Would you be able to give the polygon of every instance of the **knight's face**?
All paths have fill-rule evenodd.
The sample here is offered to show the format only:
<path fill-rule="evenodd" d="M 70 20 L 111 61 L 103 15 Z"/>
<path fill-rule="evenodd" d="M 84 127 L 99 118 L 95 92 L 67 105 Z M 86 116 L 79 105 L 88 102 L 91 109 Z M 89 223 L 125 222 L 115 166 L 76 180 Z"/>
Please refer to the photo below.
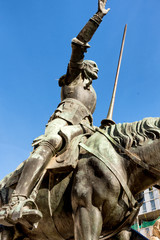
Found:
<path fill-rule="evenodd" d="M 98 78 L 98 72 L 99 70 L 97 64 L 93 61 L 89 60 L 85 60 L 84 62 L 85 66 L 84 70 L 86 71 L 88 76 L 94 80 Z"/>

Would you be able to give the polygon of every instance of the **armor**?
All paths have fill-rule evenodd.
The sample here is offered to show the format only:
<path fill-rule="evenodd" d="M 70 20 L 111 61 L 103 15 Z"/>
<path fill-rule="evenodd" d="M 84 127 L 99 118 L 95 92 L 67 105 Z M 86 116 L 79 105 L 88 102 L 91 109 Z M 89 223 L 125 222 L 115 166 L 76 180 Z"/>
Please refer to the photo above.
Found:
<path fill-rule="evenodd" d="M 83 108 L 88 110 L 88 113 L 84 110 L 81 112 L 85 111 L 87 115 L 89 115 L 93 114 L 94 111 L 96 106 L 96 99 L 97 99 L 95 90 L 94 89 L 91 84 L 89 87 L 85 88 L 85 86 L 89 81 L 84 81 L 77 84 L 76 89 L 74 85 L 72 84 L 63 86 L 61 92 L 61 98 L 64 99 L 66 98 L 64 97 L 68 97 L 67 99 L 71 98 L 78 101 L 85 106 L 85 108 Z M 78 115 L 81 116 L 81 114 Z M 76 109 L 78 106 L 77 104 L 77 106 Z"/>
<path fill-rule="evenodd" d="M 0 211 L 0 224 L 8 226 L 7 224 L 13 225 L 20 222 L 26 226 L 26 222 L 32 225 L 40 220 L 42 216 L 41 212 L 37 208 L 33 201 L 29 200 L 30 195 L 34 189 L 36 183 L 41 179 L 50 160 L 55 154 L 61 151 L 64 146 L 64 140 L 69 139 L 61 129 L 64 127 L 73 130 L 73 135 L 71 132 L 70 136 L 76 136 L 76 130 L 78 135 L 84 131 L 83 123 L 92 126 L 92 113 L 94 112 L 96 104 L 96 93 L 92 86 L 92 80 L 97 79 L 98 68 L 95 62 L 86 60 L 84 62 L 84 54 L 90 46 L 88 43 L 97 29 L 102 20 L 102 18 L 106 13 L 104 10 L 99 8 L 97 13 L 92 17 L 76 37 L 72 41 L 72 52 L 66 74 L 59 79 L 59 86 L 62 87 L 61 92 L 61 99 L 62 101 L 58 106 L 56 110 L 49 120 L 45 130 L 45 134 L 40 136 L 33 141 L 33 145 L 34 149 L 30 156 L 25 163 L 19 180 L 10 200 L 9 204 L 4 206 Z M 78 125 L 81 127 L 69 128 L 70 125 Z M 19 210 L 21 214 L 16 214 Z M 25 205 L 29 208 L 26 210 Z"/>

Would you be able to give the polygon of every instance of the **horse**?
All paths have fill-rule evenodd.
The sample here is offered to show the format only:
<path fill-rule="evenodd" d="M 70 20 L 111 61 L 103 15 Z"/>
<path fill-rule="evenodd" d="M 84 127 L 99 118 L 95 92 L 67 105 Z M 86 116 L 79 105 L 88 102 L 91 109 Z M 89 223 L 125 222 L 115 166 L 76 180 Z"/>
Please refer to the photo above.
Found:
<path fill-rule="evenodd" d="M 12 227 L 7 227 L 1 226 L 1 234 L 0 240 L 52 240 L 50 239 L 59 240 L 103 240 L 108 239 L 117 240 L 147 239 L 130 229 L 138 213 L 142 200 L 140 193 L 160 180 L 160 118 L 146 118 L 138 122 L 118 124 L 102 128 L 96 128 L 91 136 L 87 139 L 79 144 L 79 154 L 77 163 L 75 168 L 67 172 L 59 173 L 54 173 L 50 168 L 46 173 L 38 188 L 35 201 L 39 209 L 42 213 L 43 217 L 35 227 L 26 227 L 19 223 Z M 10 194 L 14 189 L 23 166 L 20 166 L 15 174 L 11 174 L 1 182 L 1 194 L 2 204 L 4 204 L 9 200 Z"/>

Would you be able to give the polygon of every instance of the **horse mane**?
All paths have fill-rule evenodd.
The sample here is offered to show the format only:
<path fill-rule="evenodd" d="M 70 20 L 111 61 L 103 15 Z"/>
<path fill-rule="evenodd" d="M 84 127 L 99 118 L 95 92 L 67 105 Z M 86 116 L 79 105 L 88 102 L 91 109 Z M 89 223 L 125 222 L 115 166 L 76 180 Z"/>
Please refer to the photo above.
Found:
<path fill-rule="evenodd" d="M 116 141 L 124 147 L 124 148 L 129 149 L 130 147 L 134 147 L 141 146 L 147 141 L 150 139 L 152 140 L 159 139 L 160 137 L 160 118 L 144 118 L 143 120 L 134 122 L 132 123 L 122 123 L 116 124 L 106 128 L 107 133 Z"/>

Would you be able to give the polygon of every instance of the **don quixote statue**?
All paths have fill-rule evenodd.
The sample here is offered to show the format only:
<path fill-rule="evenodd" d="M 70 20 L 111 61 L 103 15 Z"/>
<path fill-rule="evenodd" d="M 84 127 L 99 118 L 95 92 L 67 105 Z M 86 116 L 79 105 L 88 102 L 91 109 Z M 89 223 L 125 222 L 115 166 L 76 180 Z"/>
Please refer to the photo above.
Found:
<path fill-rule="evenodd" d="M 90 46 L 88 43 L 101 23 L 103 18 L 109 11 L 106 7 L 107 0 L 98 0 L 98 10 L 79 33 L 72 41 L 72 52 L 66 74 L 59 79 L 59 85 L 61 89 L 61 102 L 49 120 L 44 133 L 33 141 L 33 151 L 28 159 L 21 164 L 16 170 L 5 177 L 0 183 L 0 240 L 64 240 L 71 239 L 80 240 L 117 239 L 121 240 L 144 239 L 146 238 L 130 228 L 136 217 L 143 200 L 140 193 L 147 188 L 160 180 L 160 118 L 147 118 L 141 121 L 132 123 L 116 124 L 112 119 L 113 106 L 124 42 L 126 27 L 124 33 L 111 105 L 107 118 L 103 120 L 99 128 L 93 126 L 92 116 L 96 105 L 96 93 L 92 86 L 92 81 L 98 79 L 98 68 L 96 62 L 89 60 L 84 60 L 84 54 Z"/>

